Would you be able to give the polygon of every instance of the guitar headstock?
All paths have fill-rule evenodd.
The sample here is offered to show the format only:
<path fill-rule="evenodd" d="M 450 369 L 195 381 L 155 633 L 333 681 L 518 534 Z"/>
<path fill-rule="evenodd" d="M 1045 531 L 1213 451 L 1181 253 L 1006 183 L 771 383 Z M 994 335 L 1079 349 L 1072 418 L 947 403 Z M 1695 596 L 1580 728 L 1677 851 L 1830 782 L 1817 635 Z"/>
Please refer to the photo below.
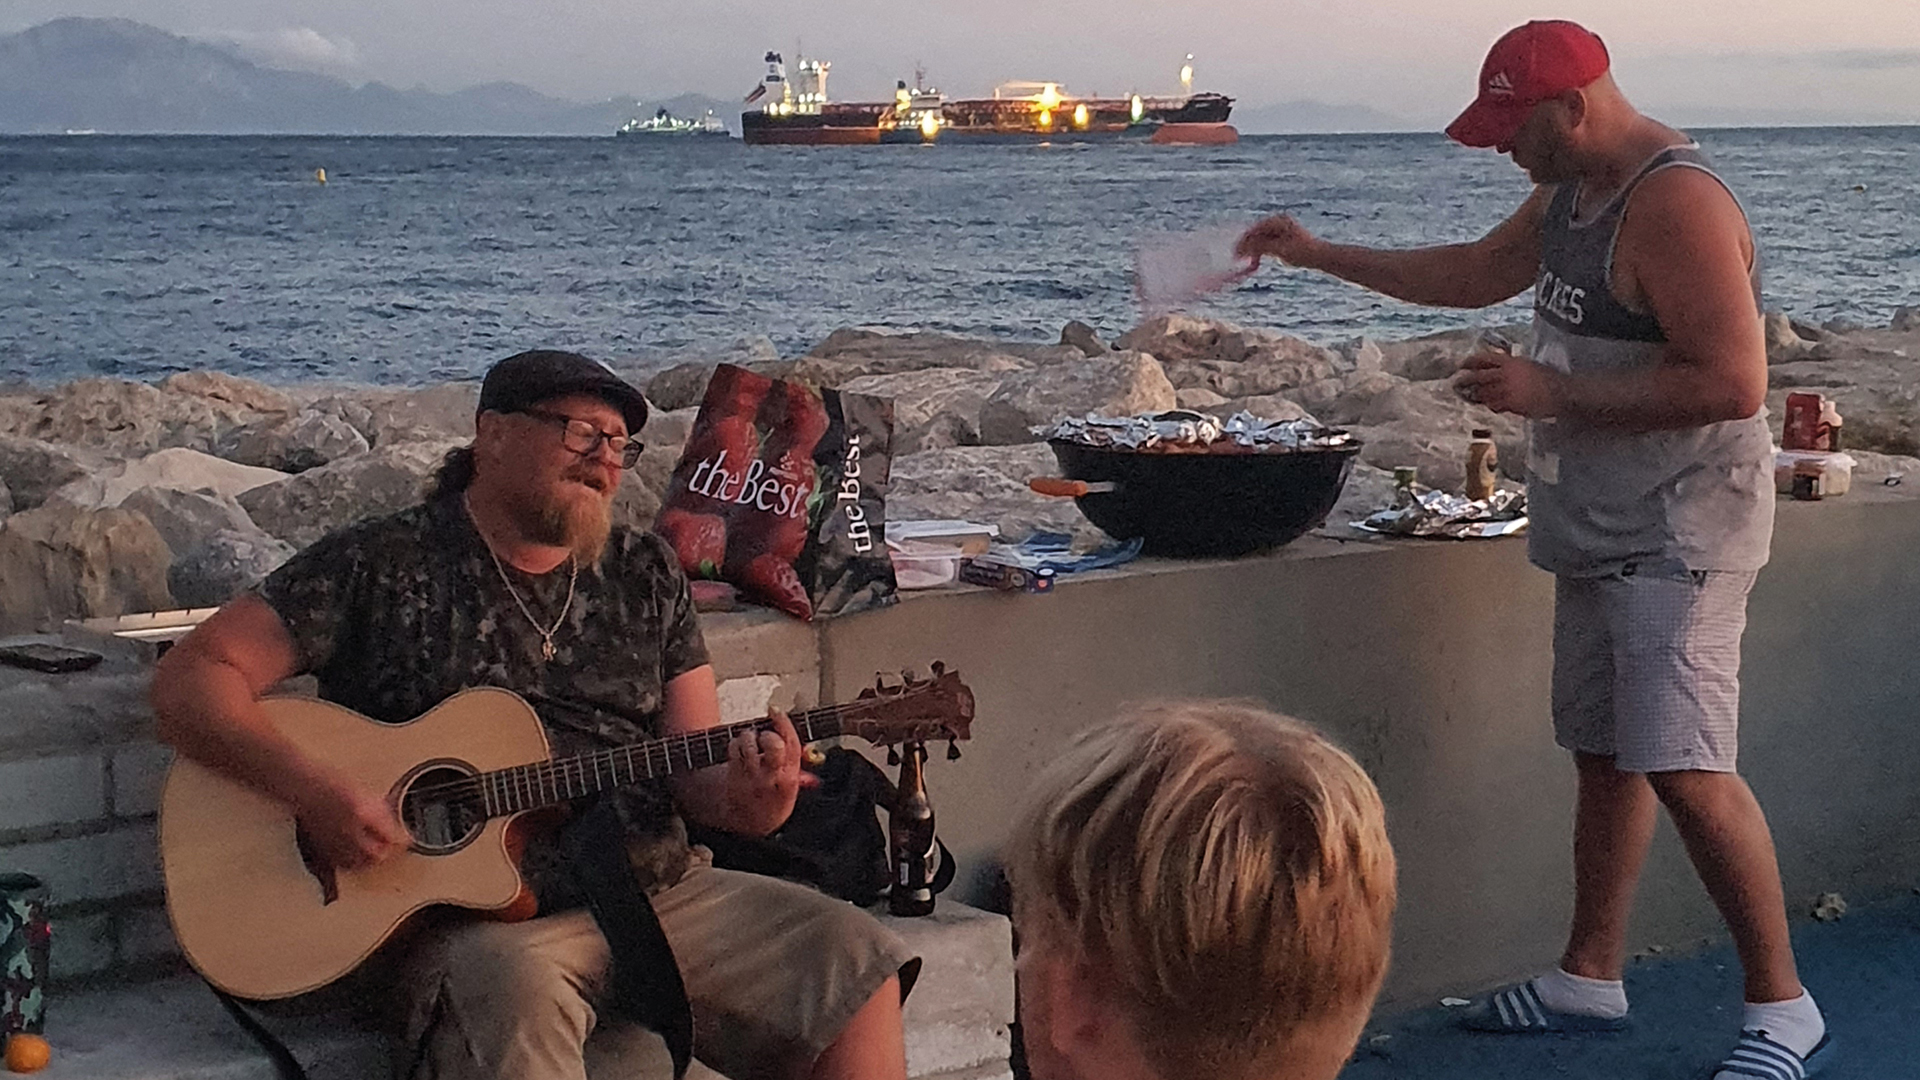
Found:
<path fill-rule="evenodd" d="M 904 672 L 901 683 L 889 686 L 883 677 L 848 704 L 840 707 L 842 731 L 862 738 L 880 747 L 906 743 L 968 740 L 974 712 L 974 696 L 956 672 L 947 670 L 943 663 L 933 663 L 930 677 L 918 678 Z"/>

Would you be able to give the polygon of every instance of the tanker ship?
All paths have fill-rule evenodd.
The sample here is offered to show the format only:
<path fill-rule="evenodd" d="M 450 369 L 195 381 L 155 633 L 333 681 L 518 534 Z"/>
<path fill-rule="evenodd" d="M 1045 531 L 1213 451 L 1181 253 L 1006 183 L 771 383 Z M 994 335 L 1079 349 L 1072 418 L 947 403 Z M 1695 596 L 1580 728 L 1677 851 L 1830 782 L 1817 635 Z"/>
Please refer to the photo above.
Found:
<path fill-rule="evenodd" d="M 747 144 L 850 145 L 993 142 L 1048 143 L 1136 139 L 1162 143 L 1226 144 L 1238 139 L 1228 120 L 1234 99 L 1218 93 L 1192 93 L 1192 56 L 1181 69 L 1182 93 L 1176 96 L 1081 97 L 1056 82 L 1017 82 L 1001 84 L 989 98 L 952 99 L 924 85 L 924 72 L 917 72 L 913 87 L 900 80 L 892 102 L 832 102 L 826 91 L 829 61 L 801 58 L 791 80 L 781 55 L 770 51 L 765 58 L 768 72 L 745 101 L 760 107 L 741 114 L 741 137 Z"/>

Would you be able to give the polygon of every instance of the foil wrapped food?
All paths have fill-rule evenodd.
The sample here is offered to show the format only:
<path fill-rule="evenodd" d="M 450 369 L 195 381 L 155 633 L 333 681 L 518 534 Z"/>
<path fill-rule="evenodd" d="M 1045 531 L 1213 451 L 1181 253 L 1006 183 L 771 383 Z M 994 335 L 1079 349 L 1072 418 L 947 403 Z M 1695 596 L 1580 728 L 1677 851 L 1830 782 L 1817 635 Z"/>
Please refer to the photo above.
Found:
<path fill-rule="evenodd" d="M 1234 448 L 1254 451 L 1328 449 L 1348 445 L 1354 440 L 1350 433 L 1305 418 L 1279 421 L 1261 419 L 1243 411 L 1222 422 L 1217 416 L 1189 410 L 1173 410 L 1165 412 L 1123 417 L 1105 417 L 1094 414 L 1067 418 L 1056 424 L 1036 427 L 1034 433 L 1048 439 L 1059 439 L 1092 446 L 1142 451 L 1195 452 Z"/>
<path fill-rule="evenodd" d="M 1515 490 L 1498 490 L 1486 500 L 1474 500 L 1462 495 L 1435 490 L 1418 493 L 1408 505 L 1382 508 L 1352 526 L 1356 529 L 1382 535 L 1471 539 L 1513 535 L 1523 532 L 1527 524 L 1525 492 Z"/>

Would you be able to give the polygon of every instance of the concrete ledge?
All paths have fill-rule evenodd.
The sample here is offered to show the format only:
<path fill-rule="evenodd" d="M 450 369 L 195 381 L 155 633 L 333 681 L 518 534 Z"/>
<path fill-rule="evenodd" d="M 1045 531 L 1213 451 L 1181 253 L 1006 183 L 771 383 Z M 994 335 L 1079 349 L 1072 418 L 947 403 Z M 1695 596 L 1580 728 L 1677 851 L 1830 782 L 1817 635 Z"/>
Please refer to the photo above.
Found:
<path fill-rule="evenodd" d="M 39 1075 L 49 1080 L 277 1080 L 269 1060 L 223 1010 L 204 983 L 191 975 L 135 985 L 49 996 L 47 1036 L 54 1049 L 53 1063 Z M 943 900 L 932 918 L 884 920 L 924 957 L 924 969 L 906 1008 L 908 1075 L 916 1080 L 998 1080 L 1009 1077 L 1009 1025 L 1013 1017 L 1013 980 L 1010 926 L 1005 918 Z M 362 1080 L 389 1075 L 390 1065 L 386 1040 L 341 1014 L 267 1019 L 315 1080 Z M 644 1054 L 658 1048 L 623 1039 Z"/>

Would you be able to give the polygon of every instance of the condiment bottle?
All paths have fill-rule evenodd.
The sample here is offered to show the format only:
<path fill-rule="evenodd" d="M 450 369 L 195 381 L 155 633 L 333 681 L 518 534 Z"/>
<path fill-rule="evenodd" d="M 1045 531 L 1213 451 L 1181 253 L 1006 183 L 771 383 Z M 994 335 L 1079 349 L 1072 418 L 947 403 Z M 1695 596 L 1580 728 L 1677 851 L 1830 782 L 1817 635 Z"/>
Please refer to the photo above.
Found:
<path fill-rule="evenodd" d="M 1819 417 L 1820 429 L 1825 438 L 1825 450 L 1838 453 L 1842 448 L 1842 418 L 1838 412 L 1836 402 L 1831 399 L 1822 399 Z"/>
<path fill-rule="evenodd" d="M 1485 500 L 1491 498 L 1496 489 L 1498 469 L 1497 450 L 1490 429 L 1473 429 L 1468 451 L 1465 493 L 1470 500 Z"/>

